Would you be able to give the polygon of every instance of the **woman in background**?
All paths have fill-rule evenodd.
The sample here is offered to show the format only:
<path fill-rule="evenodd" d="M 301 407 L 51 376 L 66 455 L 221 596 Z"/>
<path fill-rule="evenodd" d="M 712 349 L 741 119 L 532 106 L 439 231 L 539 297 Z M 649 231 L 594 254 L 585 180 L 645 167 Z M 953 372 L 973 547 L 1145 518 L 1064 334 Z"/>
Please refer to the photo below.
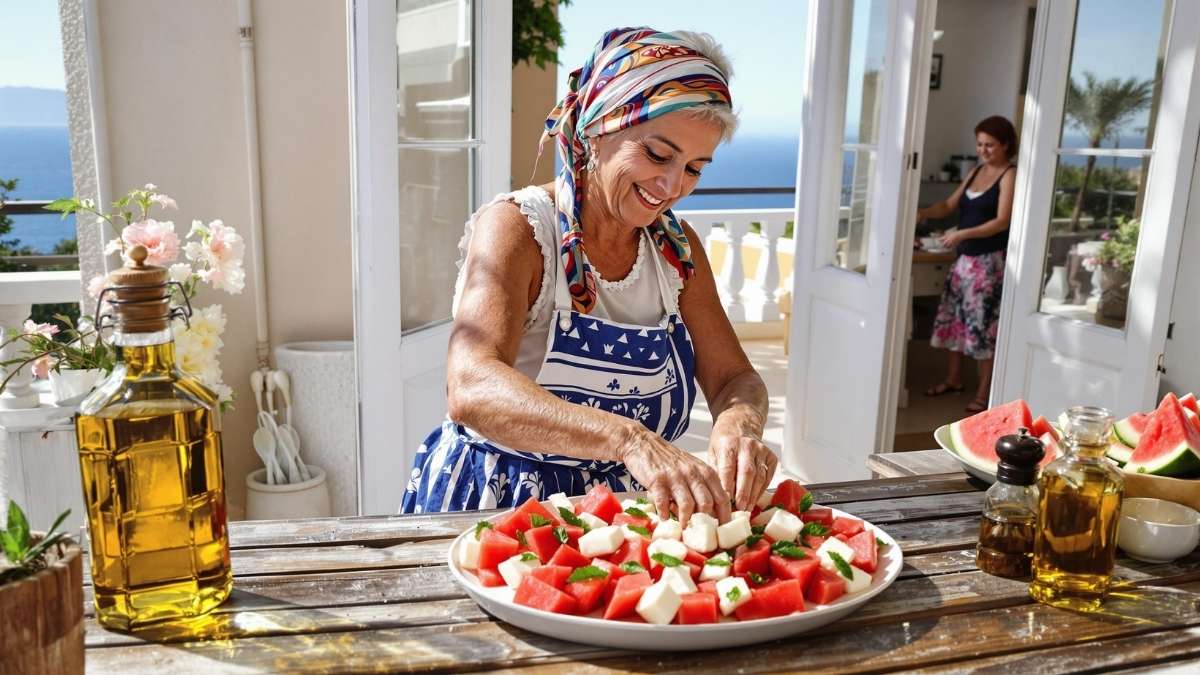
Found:
<path fill-rule="evenodd" d="M 945 234 L 940 241 L 946 248 L 956 248 L 958 256 L 949 273 L 934 324 L 931 346 L 948 349 L 948 373 L 943 381 L 925 392 L 927 397 L 962 392 L 962 355 L 969 356 L 977 362 L 978 384 L 975 395 L 966 408 L 967 413 L 987 409 L 996 340 L 1015 179 L 1015 168 L 1011 163 L 1017 152 L 1018 140 L 1013 124 L 1002 116 L 992 116 L 980 121 L 974 129 L 979 164 L 948 199 L 917 211 L 917 221 L 948 216 L 957 208 L 960 216 L 958 228 Z"/>

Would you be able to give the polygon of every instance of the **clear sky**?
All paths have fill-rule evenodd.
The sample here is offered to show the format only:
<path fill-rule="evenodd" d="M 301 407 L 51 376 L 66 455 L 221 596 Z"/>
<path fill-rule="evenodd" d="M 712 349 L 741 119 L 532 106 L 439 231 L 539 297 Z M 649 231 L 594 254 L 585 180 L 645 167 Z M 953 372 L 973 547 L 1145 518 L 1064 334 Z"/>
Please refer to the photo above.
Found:
<path fill-rule="evenodd" d="M 804 87 L 803 63 L 807 8 L 805 0 L 636 0 L 574 0 L 570 6 L 560 9 L 566 43 L 560 51 L 560 97 L 565 84 L 567 73 L 582 65 L 605 30 L 620 26 L 650 26 L 659 30 L 690 30 L 710 33 L 721 44 L 732 61 L 735 73 L 730 85 L 736 108 L 740 111 L 741 135 L 796 135 L 799 130 L 799 116 Z"/>
<path fill-rule="evenodd" d="M 65 78 L 63 64 L 57 0 L 0 0 L 0 86 L 25 86 L 65 90 Z"/>

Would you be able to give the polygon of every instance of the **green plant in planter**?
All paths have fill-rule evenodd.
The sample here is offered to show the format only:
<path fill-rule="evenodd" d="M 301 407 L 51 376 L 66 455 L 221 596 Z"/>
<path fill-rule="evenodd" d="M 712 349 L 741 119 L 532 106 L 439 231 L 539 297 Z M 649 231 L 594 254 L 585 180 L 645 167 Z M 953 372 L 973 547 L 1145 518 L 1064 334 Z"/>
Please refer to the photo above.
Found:
<path fill-rule="evenodd" d="M 115 368 L 116 355 L 115 348 L 101 339 L 99 334 L 88 318 L 82 319 L 78 325 L 67 315 L 58 314 L 53 317 L 67 328 L 61 332 L 54 324 L 36 324 L 28 320 L 21 331 L 12 331 L 0 345 L 2 347 L 17 341 L 26 343 L 19 357 L 0 362 L 0 367 L 14 366 L 11 371 L 0 383 L 0 393 L 4 390 L 10 379 L 26 365 L 33 364 L 35 374 L 42 378 L 50 371 L 99 369 L 108 374 Z"/>
<path fill-rule="evenodd" d="M 1104 240 L 1095 262 L 1100 266 L 1114 268 L 1128 274 L 1132 273 L 1140 230 L 1140 219 L 1133 219 L 1117 218 L 1117 227 L 1112 233 L 1105 233 L 1100 237 Z"/>
<path fill-rule="evenodd" d="M 0 530 L 0 548 L 4 554 L 0 562 L 0 585 L 16 581 L 36 573 L 46 568 L 48 563 L 47 557 L 52 547 L 60 558 L 63 554 L 62 545 L 69 540 L 68 533 L 56 530 L 70 513 L 69 509 L 58 516 L 42 539 L 34 541 L 28 522 L 24 513 L 15 502 L 10 501 L 9 505 L 6 529 Z"/>

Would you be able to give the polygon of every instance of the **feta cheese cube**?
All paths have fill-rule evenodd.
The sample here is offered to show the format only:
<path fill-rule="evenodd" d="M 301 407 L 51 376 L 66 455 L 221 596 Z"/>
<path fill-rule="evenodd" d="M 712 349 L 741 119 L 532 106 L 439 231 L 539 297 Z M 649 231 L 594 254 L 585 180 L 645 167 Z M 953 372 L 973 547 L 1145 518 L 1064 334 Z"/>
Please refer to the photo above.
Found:
<path fill-rule="evenodd" d="M 659 566 L 659 563 L 652 558 L 656 553 L 662 553 L 673 557 L 682 560 L 686 557 L 688 550 L 686 545 L 681 541 L 677 539 L 658 539 L 651 542 L 647 549 L 647 554 L 651 561 L 651 566 Z"/>
<path fill-rule="evenodd" d="M 760 496 L 756 504 L 760 509 L 766 509 L 770 502 L 773 497 L 773 491 L 768 491 L 764 490 Z"/>
<path fill-rule="evenodd" d="M 837 572 L 837 568 L 829 554 L 831 551 L 839 554 L 845 562 L 850 563 L 854 557 L 854 549 L 836 537 L 829 537 L 817 550 L 816 554 L 822 567 L 832 571 Z"/>
<path fill-rule="evenodd" d="M 473 570 L 477 569 L 479 554 L 481 546 L 480 542 L 472 536 L 467 536 L 461 543 L 458 553 L 458 564 L 465 569 Z"/>
<path fill-rule="evenodd" d="M 653 531 L 652 539 L 656 540 L 663 539 L 673 539 L 677 540 L 681 538 L 682 534 L 682 529 L 678 521 L 667 519 L 658 524 Z"/>
<path fill-rule="evenodd" d="M 652 503 L 646 502 L 639 502 L 635 499 L 626 499 L 621 502 L 622 511 L 633 507 L 639 509 L 648 515 L 656 513 L 656 508 Z"/>
<path fill-rule="evenodd" d="M 682 541 L 688 548 L 701 553 L 707 553 L 716 549 L 718 545 L 718 536 L 716 526 L 707 520 L 698 520 L 693 516 L 689 525 L 682 533 Z"/>
<path fill-rule="evenodd" d="M 590 530 L 579 538 L 579 552 L 588 557 L 597 557 L 613 554 L 625 540 L 625 536 L 621 528 L 616 526 L 606 526 Z"/>
<path fill-rule="evenodd" d="M 636 611 L 647 623 L 665 625 L 672 621 L 682 602 L 678 593 L 667 583 L 660 581 L 646 589 L 636 606 Z"/>
<path fill-rule="evenodd" d="M 774 516 L 775 512 L 781 510 L 776 507 L 772 507 L 760 512 L 758 516 L 754 517 L 751 521 L 752 526 L 765 526 L 770 520 Z"/>
<path fill-rule="evenodd" d="M 860 592 L 869 588 L 872 582 L 872 575 L 869 573 L 851 564 L 850 568 L 853 575 L 853 579 L 847 579 L 839 574 L 846 584 L 846 593 L 849 594 Z"/>
<path fill-rule="evenodd" d="M 751 511 L 732 511 L 729 521 L 735 520 L 739 518 L 746 518 L 748 521 L 751 517 Z"/>
<path fill-rule="evenodd" d="M 680 595 L 698 591 L 697 587 L 691 577 L 688 567 L 684 565 L 673 567 L 664 568 L 659 582 L 666 582 Z"/>
<path fill-rule="evenodd" d="M 719 521 L 708 513 L 698 512 L 691 516 L 688 523 L 688 527 L 693 527 L 702 524 L 708 524 L 715 528 L 719 525 Z"/>
<path fill-rule="evenodd" d="M 774 514 L 765 527 L 764 533 L 775 541 L 795 541 L 804 526 L 803 521 L 795 515 L 783 509 L 774 509 Z"/>
<path fill-rule="evenodd" d="M 553 508 L 551 510 L 557 517 L 559 508 L 565 508 L 569 511 L 574 512 L 574 506 L 568 497 L 562 492 L 552 494 L 547 498 Z"/>
<path fill-rule="evenodd" d="M 720 548 L 725 549 L 732 549 L 743 543 L 752 533 L 750 522 L 748 518 L 742 517 L 720 526 L 717 530 L 717 534 Z"/>
<path fill-rule="evenodd" d="M 644 539 L 645 537 L 641 534 L 633 530 L 627 525 L 622 525 L 620 527 L 625 540 L 629 541 L 637 539 Z"/>
<path fill-rule="evenodd" d="M 699 577 L 700 581 L 720 580 L 730 576 L 732 562 L 728 553 L 723 552 L 714 556 L 703 566 Z M 722 560 L 728 563 L 723 565 L 719 564 L 710 564 L 715 560 Z"/>
<path fill-rule="evenodd" d="M 589 530 L 599 529 L 610 525 L 602 519 L 590 513 L 585 512 L 578 514 L 579 519 L 583 521 L 587 526 Z"/>
<path fill-rule="evenodd" d="M 515 589 L 520 583 L 523 577 L 540 564 L 539 560 L 534 555 L 532 560 L 527 560 L 523 559 L 523 554 L 518 554 L 498 564 L 498 571 L 505 582 L 508 586 Z"/>
<path fill-rule="evenodd" d="M 727 577 L 716 582 L 716 588 L 722 614 L 727 616 L 733 613 L 736 608 L 750 599 L 751 592 L 745 580 L 740 577 Z"/>
<path fill-rule="evenodd" d="M 656 526 L 662 522 L 662 518 L 656 513 L 652 511 L 646 512 L 651 524 L 652 528 Z"/>

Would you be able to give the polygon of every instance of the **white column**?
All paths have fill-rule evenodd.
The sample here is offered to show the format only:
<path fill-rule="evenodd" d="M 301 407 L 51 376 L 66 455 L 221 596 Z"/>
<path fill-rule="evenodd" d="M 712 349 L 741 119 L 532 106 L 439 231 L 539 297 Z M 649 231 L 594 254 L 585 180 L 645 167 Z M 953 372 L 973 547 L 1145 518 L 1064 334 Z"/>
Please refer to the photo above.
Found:
<path fill-rule="evenodd" d="M 0 336 L 6 344 L 0 351 L 0 361 L 7 361 L 21 357 L 25 343 L 20 341 L 8 343 L 11 331 L 21 331 L 23 323 L 29 316 L 31 311 L 31 304 L 9 304 L 0 306 Z M 9 410 L 37 408 L 40 404 L 37 392 L 33 390 L 31 368 L 27 366 L 10 379 L 0 397 L 0 408 Z M 0 367 L 0 380 L 7 377 L 15 366 L 6 368 Z"/>
<path fill-rule="evenodd" d="M 778 238 L 783 229 L 783 223 L 766 217 L 760 220 L 760 233 L 757 238 L 760 248 L 760 253 L 753 280 L 742 294 L 745 300 L 747 321 L 763 322 L 780 320 L 780 314 L 778 300 L 780 289 L 780 274 L 777 253 Z"/>
<path fill-rule="evenodd" d="M 718 286 L 727 315 L 731 322 L 737 323 L 746 321 L 746 314 L 741 295 L 745 280 L 742 250 L 743 239 L 748 229 L 748 221 L 738 218 L 731 218 L 724 221 L 727 250 L 718 282 Z"/>

